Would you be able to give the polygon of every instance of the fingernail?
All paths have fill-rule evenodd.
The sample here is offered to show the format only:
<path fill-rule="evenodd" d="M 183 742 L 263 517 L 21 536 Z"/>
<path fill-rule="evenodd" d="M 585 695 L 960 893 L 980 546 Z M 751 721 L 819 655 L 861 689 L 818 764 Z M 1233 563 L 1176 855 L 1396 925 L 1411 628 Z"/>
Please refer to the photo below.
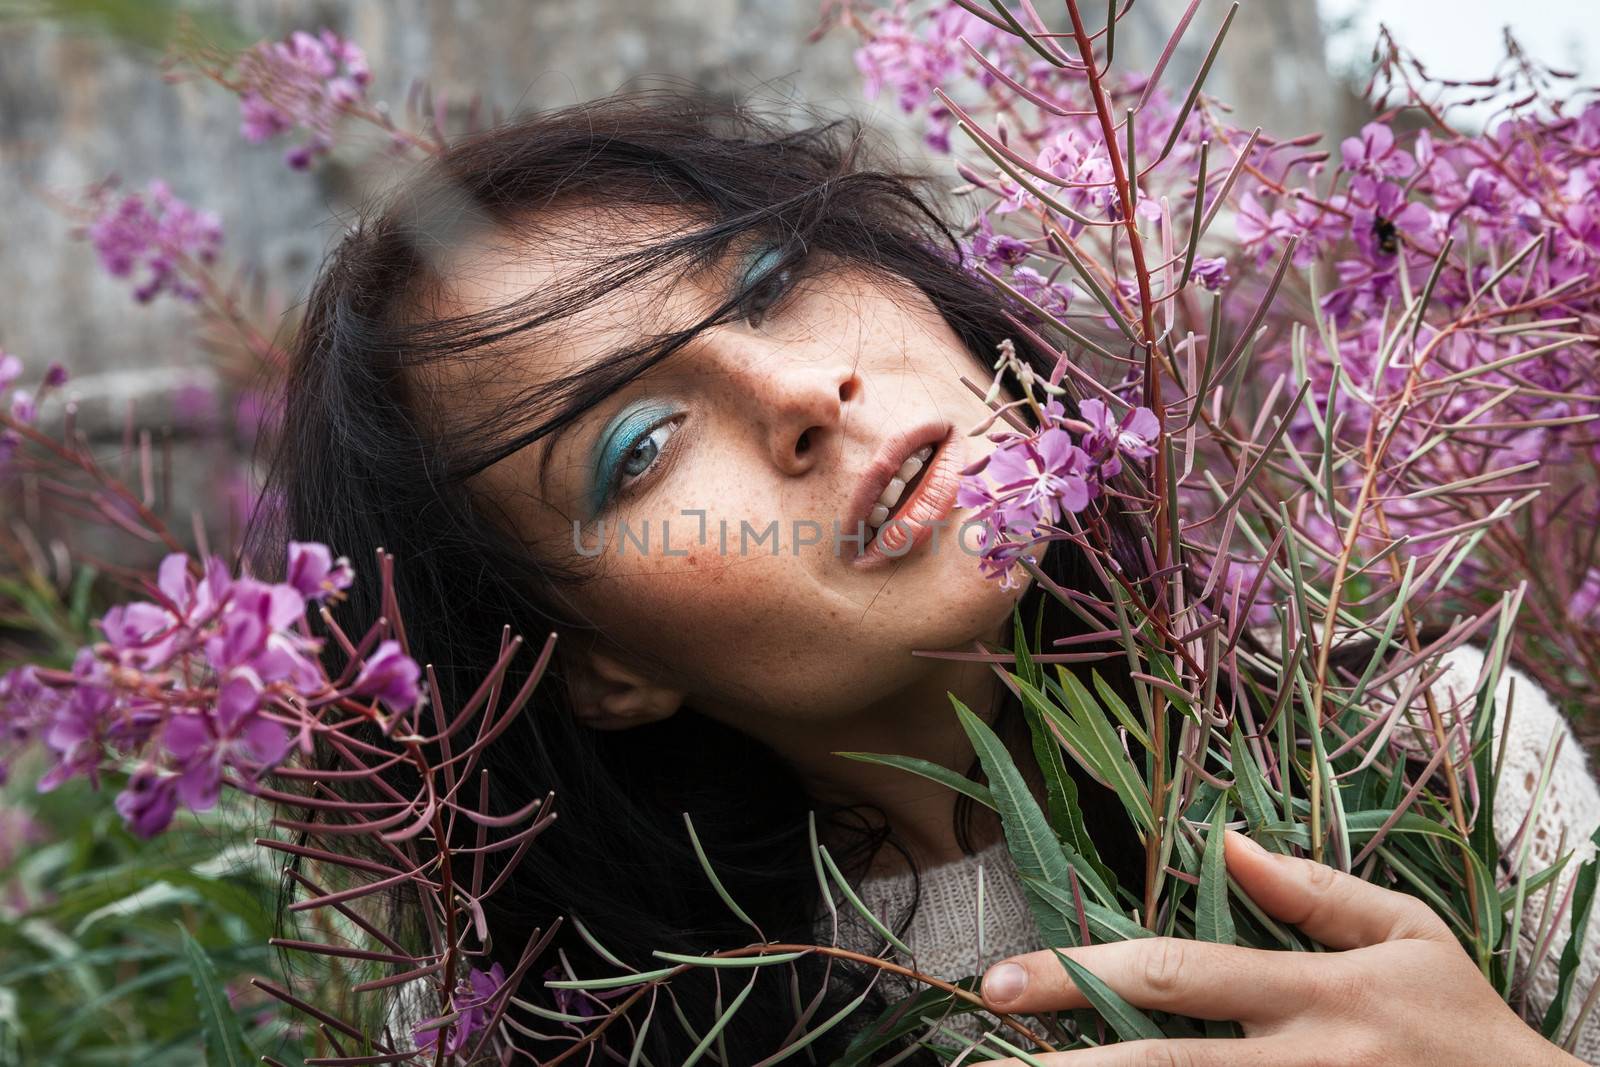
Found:
<path fill-rule="evenodd" d="M 1025 968 L 1016 963 L 1004 962 L 990 968 L 986 973 L 982 983 L 982 992 L 985 1000 L 995 1004 L 1002 1004 L 1016 999 L 1025 989 L 1028 976 Z"/>
<path fill-rule="evenodd" d="M 1229 835 L 1238 842 L 1243 849 L 1253 854 L 1269 857 L 1273 855 L 1252 839 L 1235 831 L 1228 831 Z"/>

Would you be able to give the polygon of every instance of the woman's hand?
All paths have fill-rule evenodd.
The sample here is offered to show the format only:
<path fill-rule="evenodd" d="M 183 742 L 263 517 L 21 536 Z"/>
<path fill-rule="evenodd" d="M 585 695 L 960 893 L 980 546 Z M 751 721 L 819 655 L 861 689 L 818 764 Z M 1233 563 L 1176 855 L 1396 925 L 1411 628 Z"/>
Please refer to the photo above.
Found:
<path fill-rule="evenodd" d="M 1270 853 L 1231 831 L 1224 846 L 1228 872 L 1268 915 L 1296 925 L 1334 953 L 1291 953 L 1168 938 L 1143 939 L 1062 950 L 1136 1007 L 1242 1024 L 1243 1040 L 1178 1039 L 1130 1042 L 1036 1057 L 1051 1067 L 1209 1067 L 1213 1065 L 1507 1065 L 1573 1065 L 1579 1062 L 1539 1036 L 1502 1001 L 1438 916 L 1420 900 L 1367 883 L 1318 863 Z M 981 992 L 991 1009 L 1012 1013 L 1035 1013 L 1088 1007 L 1050 950 L 998 962 L 986 971 Z M 1006 1059 L 989 1067 L 1022 1067 L 1021 1061 Z"/>

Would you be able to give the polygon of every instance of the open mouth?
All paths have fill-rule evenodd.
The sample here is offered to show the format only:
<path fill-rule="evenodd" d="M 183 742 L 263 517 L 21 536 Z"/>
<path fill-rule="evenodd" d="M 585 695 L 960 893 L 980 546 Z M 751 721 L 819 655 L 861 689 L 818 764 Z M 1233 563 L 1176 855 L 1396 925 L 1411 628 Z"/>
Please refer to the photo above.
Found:
<path fill-rule="evenodd" d="M 911 498 L 927 472 L 927 464 L 935 449 L 935 445 L 928 445 L 919 449 L 907 458 L 888 484 L 868 514 L 866 521 L 871 536 L 875 537 L 903 503 Z"/>
<path fill-rule="evenodd" d="M 869 505 L 857 512 L 865 529 L 864 543 L 852 561 L 858 565 L 871 566 L 904 556 L 936 533 L 953 511 L 960 482 L 961 456 L 951 428 L 944 426 L 942 435 L 930 441 L 940 430 L 931 426 L 912 432 L 912 443 L 919 437 L 922 443 L 901 458 L 898 468 L 889 468 L 886 479 Z"/>

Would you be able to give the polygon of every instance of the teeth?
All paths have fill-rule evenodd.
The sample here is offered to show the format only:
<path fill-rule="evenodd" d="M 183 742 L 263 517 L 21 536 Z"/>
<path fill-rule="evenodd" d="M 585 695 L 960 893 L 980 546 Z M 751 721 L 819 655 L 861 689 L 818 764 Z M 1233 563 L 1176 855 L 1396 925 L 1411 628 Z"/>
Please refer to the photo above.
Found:
<path fill-rule="evenodd" d="M 883 491 L 877 503 L 868 514 L 866 524 L 874 533 L 888 520 L 903 494 L 908 483 L 919 474 L 935 450 L 932 444 L 918 450 L 907 458 Z"/>

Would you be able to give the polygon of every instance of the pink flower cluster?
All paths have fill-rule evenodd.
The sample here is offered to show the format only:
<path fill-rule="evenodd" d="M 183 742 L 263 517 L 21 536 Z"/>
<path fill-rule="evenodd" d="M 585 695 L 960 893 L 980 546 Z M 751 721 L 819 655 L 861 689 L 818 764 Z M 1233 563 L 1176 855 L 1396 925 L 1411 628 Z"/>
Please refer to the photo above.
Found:
<path fill-rule="evenodd" d="M 241 134 L 252 143 L 260 143 L 295 130 L 303 131 L 306 138 L 286 151 L 285 160 L 290 167 L 304 170 L 333 147 L 336 122 L 351 106 L 363 100 L 372 77 L 364 53 L 358 46 L 325 28 L 315 35 L 298 30 L 283 41 L 259 43 L 240 56 L 237 69 L 242 121 Z"/>
<path fill-rule="evenodd" d="M 392 640 L 383 641 L 338 679 L 329 679 L 318 659 L 323 643 L 311 633 L 307 609 L 346 590 L 354 577 L 347 562 L 318 543 L 290 543 L 285 580 L 276 583 L 232 574 L 218 557 L 199 562 L 177 552 L 164 559 L 146 600 L 117 605 L 98 621 L 104 640 L 79 651 L 69 671 L 23 666 L 0 677 L 1 775 L 5 761 L 22 743 L 41 742 L 53 761 L 37 786 L 46 792 L 77 776 L 95 781 L 106 765 L 134 768 L 115 805 L 132 832 L 147 837 L 166 829 L 179 805 L 200 812 L 214 806 L 223 783 L 248 791 L 297 744 L 308 752 L 319 709 L 332 705 L 379 715 L 378 703 L 395 713 L 410 712 L 420 701 L 419 668 Z"/>
<path fill-rule="evenodd" d="M 1304 188 L 1260 189 L 1241 198 L 1237 233 L 1243 245 L 1269 259 L 1291 234 L 1298 238 L 1294 260 L 1301 266 L 1322 258 L 1333 260 L 1339 284 L 1324 297 L 1323 307 L 1342 322 L 1379 313 L 1400 293 L 1399 272 L 1425 279 L 1448 239 L 1455 243 L 1433 296 L 1448 311 L 1465 308 L 1496 267 L 1535 237 L 1545 237 L 1543 253 L 1516 277 L 1533 292 L 1544 292 L 1592 275 L 1600 262 L 1600 102 L 1592 102 L 1575 116 L 1513 115 L 1479 136 L 1422 130 L 1402 142 L 1386 122 L 1374 122 L 1341 143 L 1333 191 L 1317 198 Z"/>
<path fill-rule="evenodd" d="M 152 181 L 144 193 L 130 193 L 113 200 L 104 189 L 93 198 L 96 215 L 85 231 L 105 269 L 115 277 L 130 278 L 143 274 L 134 291 L 135 300 L 146 304 L 164 291 L 193 302 L 202 294 L 186 273 L 191 265 L 209 265 L 215 258 L 224 236 L 219 218 L 212 213 L 196 209 L 175 196 L 164 182 Z"/>
<path fill-rule="evenodd" d="M 877 98 L 885 88 L 892 90 L 902 111 L 911 114 L 927 108 L 929 123 L 924 139 L 938 151 L 950 150 L 951 113 L 933 99 L 933 89 L 950 84 L 971 60 L 961 42 L 963 37 L 980 47 L 991 45 L 1001 36 L 994 27 L 954 5 L 936 7 L 917 16 L 910 14 L 908 0 L 897 0 L 892 7 L 873 12 L 873 37 L 856 50 L 855 63 L 863 79 L 863 89 L 868 98 Z"/>
<path fill-rule="evenodd" d="M 1101 400 L 1091 399 L 1079 403 L 1080 419 L 1069 418 L 1061 401 L 1045 402 L 1039 426 L 1031 432 L 1003 431 L 988 435 L 995 447 L 987 457 L 965 470 L 957 501 L 959 507 L 976 509 L 971 521 L 982 522 L 985 538 L 981 560 L 984 570 L 1010 588 L 1014 581 L 1013 567 L 1026 556 L 1043 528 L 1060 522 L 1064 514 L 1082 512 L 1104 491 L 1104 483 L 1120 473 L 1124 459 L 1142 460 L 1152 457 L 1160 423 L 1149 408 L 1135 407 L 1118 419 Z"/>
<path fill-rule="evenodd" d="M 1022 40 L 952 3 L 935 4 L 914 15 L 905 0 L 866 13 L 860 24 L 866 39 L 855 54 L 869 98 L 891 88 L 903 112 L 922 116 L 927 144 L 939 151 L 951 151 L 954 124 L 1004 130 L 1005 149 L 1024 159 L 1023 178 L 1052 200 L 1086 219 L 1113 221 L 1120 217 L 1110 158 L 1089 101 L 1081 68 L 1073 65 L 1070 39 L 1053 44 L 1064 63 L 1047 61 Z M 1056 269 L 1041 270 L 1033 254 L 1059 255 L 1059 237 L 1041 222 L 1050 215 L 1055 229 L 1075 239 L 1085 232 L 1085 222 L 1049 208 L 1015 176 L 998 170 L 980 170 L 961 164 L 962 177 L 991 196 L 980 212 L 964 249 L 968 266 L 993 273 L 1051 317 L 1065 316 L 1074 300 L 1068 276 Z M 1138 159 L 1152 162 L 1165 148 L 1180 113 L 1162 86 L 1147 92 L 1144 80 L 1124 79 L 1108 86 L 1116 115 L 1135 105 L 1134 138 Z M 1166 157 L 1179 174 L 1195 159 L 1204 127 L 1192 114 Z M 1158 181 L 1169 180 L 1165 172 L 1147 178 L 1148 194 L 1139 203 L 1140 216 L 1151 220 L 1160 214 Z M 1195 279 L 1210 288 L 1219 288 L 1227 276 L 1219 261 L 1207 260 Z M 956 99 L 969 86 L 978 91 L 965 105 Z M 1186 194 L 1175 183 L 1170 191 L 1175 204 Z M 1012 233 L 999 232 L 1002 218 Z"/>
<path fill-rule="evenodd" d="M 1261 299 L 1249 378 L 1229 390 L 1278 381 L 1311 387 L 1289 426 L 1289 443 L 1313 457 L 1329 432 L 1338 456 L 1369 456 L 1363 441 L 1374 430 L 1397 474 L 1377 480 L 1384 522 L 1366 516 L 1358 536 L 1363 553 L 1403 535 L 1407 556 L 1434 552 L 1504 503 L 1526 503 L 1528 527 L 1571 549 L 1565 569 L 1536 563 L 1498 533 L 1455 567 L 1452 593 L 1468 599 L 1531 578 L 1553 629 L 1579 618 L 1600 640 L 1600 613 L 1593 609 L 1600 559 L 1585 532 L 1600 523 L 1600 446 L 1591 351 L 1600 318 L 1600 101 L 1580 93 L 1560 95 L 1567 76 L 1539 66 L 1515 49 L 1494 78 L 1456 86 L 1434 80 L 1387 38 L 1381 45 L 1377 119 L 1326 151 L 1315 136 L 1283 138 L 1242 129 L 1202 90 L 1189 110 L 1169 69 L 1142 76 L 1097 72 L 1115 133 L 1102 129 L 1089 73 L 1073 36 L 1026 5 L 1008 10 L 1036 39 L 1029 43 L 944 0 L 919 9 L 898 1 L 854 18 L 866 42 L 856 56 L 871 95 L 892 87 L 903 110 L 921 115 L 937 148 L 957 121 L 974 135 L 955 162 L 978 204 L 962 250 L 966 268 L 997 280 L 1037 309 L 1020 315 L 1022 327 L 1039 329 L 1041 316 L 1068 326 L 1111 361 L 1144 329 L 1147 311 L 1159 336 L 1212 340 L 1193 288 L 1217 293 L 1232 286 L 1230 263 L 1246 267 L 1246 299 Z M 1050 515 L 1043 498 L 1070 512 L 1093 482 L 1064 438 L 1040 436 L 999 463 L 1015 492 L 993 506 L 996 518 L 1023 528 Z M 1111 145 L 1137 178 L 1132 191 L 1148 269 L 1142 286 L 1119 242 L 1124 203 L 1113 182 Z M 1289 255 L 1282 292 L 1301 288 L 1305 271 L 1316 276 L 1320 318 L 1296 353 L 1294 326 L 1308 300 L 1262 293 L 1274 262 Z M 1481 133 L 1451 128 L 1452 90 L 1470 101 L 1491 92 L 1503 107 Z M 1294 522 L 1333 557 L 1342 551 L 1346 530 L 1312 506 Z M 1236 249 L 1214 255 L 1217 225 L 1186 250 L 1185 233 L 1210 216 L 1233 222 Z M 1406 133 L 1393 122 L 1395 97 L 1426 128 Z M 1206 491 L 1179 495 L 1208 516 L 1215 502 Z M 995 546 L 997 564 L 1023 547 Z M 1269 600 L 1276 588 L 1251 582 Z"/>
<path fill-rule="evenodd" d="M 1374 422 L 1387 429 L 1393 406 L 1404 393 L 1411 414 L 1394 428 L 1388 448 L 1394 457 L 1416 452 L 1406 484 L 1425 487 L 1477 478 L 1491 494 L 1490 476 L 1535 464 L 1543 479 L 1561 487 L 1533 504 L 1529 520 L 1556 539 L 1555 523 L 1600 521 L 1600 497 L 1574 488 L 1594 483 L 1600 448 L 1588 420 L 1599 414 L 1584 336 L 1600 331 L 1600 102 L 1590 102 L 1574 115 L 1515 111 L 1479 135 L 1456 134 L 1437 127 L 1401 139 L 1386 122 L 1372 122 L 1341 144 L 1329 194 L 1315 199 L 1303 189 L 1261 193 L 1271 210 L 1247 192 L 1238 215 L 1239 239 L 1266 258 L 1276 254 L 1291 233 L 1299 239 L 1293 258 L 1330 264 L 1335 281 L 1321 302 L 1335 329 L 1310 337 L 1305 368 L 1316 406 L 1338 417 L 1341 438 L 1355 448 Z M 1388 506 L 1391 533 L 1409 535 L 1408 555 L 1441 546 L 1438 534 L 1470 518 L 1456 502 L 1395 501 Z M 1430 277 L 1429 301 L 1412 336 L 1397 342 L 1395 317 Z M 1473 426 L 1472 447 L 1428 447 L 1436 426 Z M 1556 579 L 1552 594 L 1584 584 L 1589 558 L 1572 558 L 1577 573 Z M 1293 363 L 1287 344 L 1263 350 L 1264 365 L 1284 370 Z M 1304 446 L 1319 432 L 1303 411 L 1294 431 Z M 1324 544 L 1336 548 L 1340 533 L 1324 523 Z M 1476 556 L 1465 564 L 1464 579 L 1481 565 Z"/>

